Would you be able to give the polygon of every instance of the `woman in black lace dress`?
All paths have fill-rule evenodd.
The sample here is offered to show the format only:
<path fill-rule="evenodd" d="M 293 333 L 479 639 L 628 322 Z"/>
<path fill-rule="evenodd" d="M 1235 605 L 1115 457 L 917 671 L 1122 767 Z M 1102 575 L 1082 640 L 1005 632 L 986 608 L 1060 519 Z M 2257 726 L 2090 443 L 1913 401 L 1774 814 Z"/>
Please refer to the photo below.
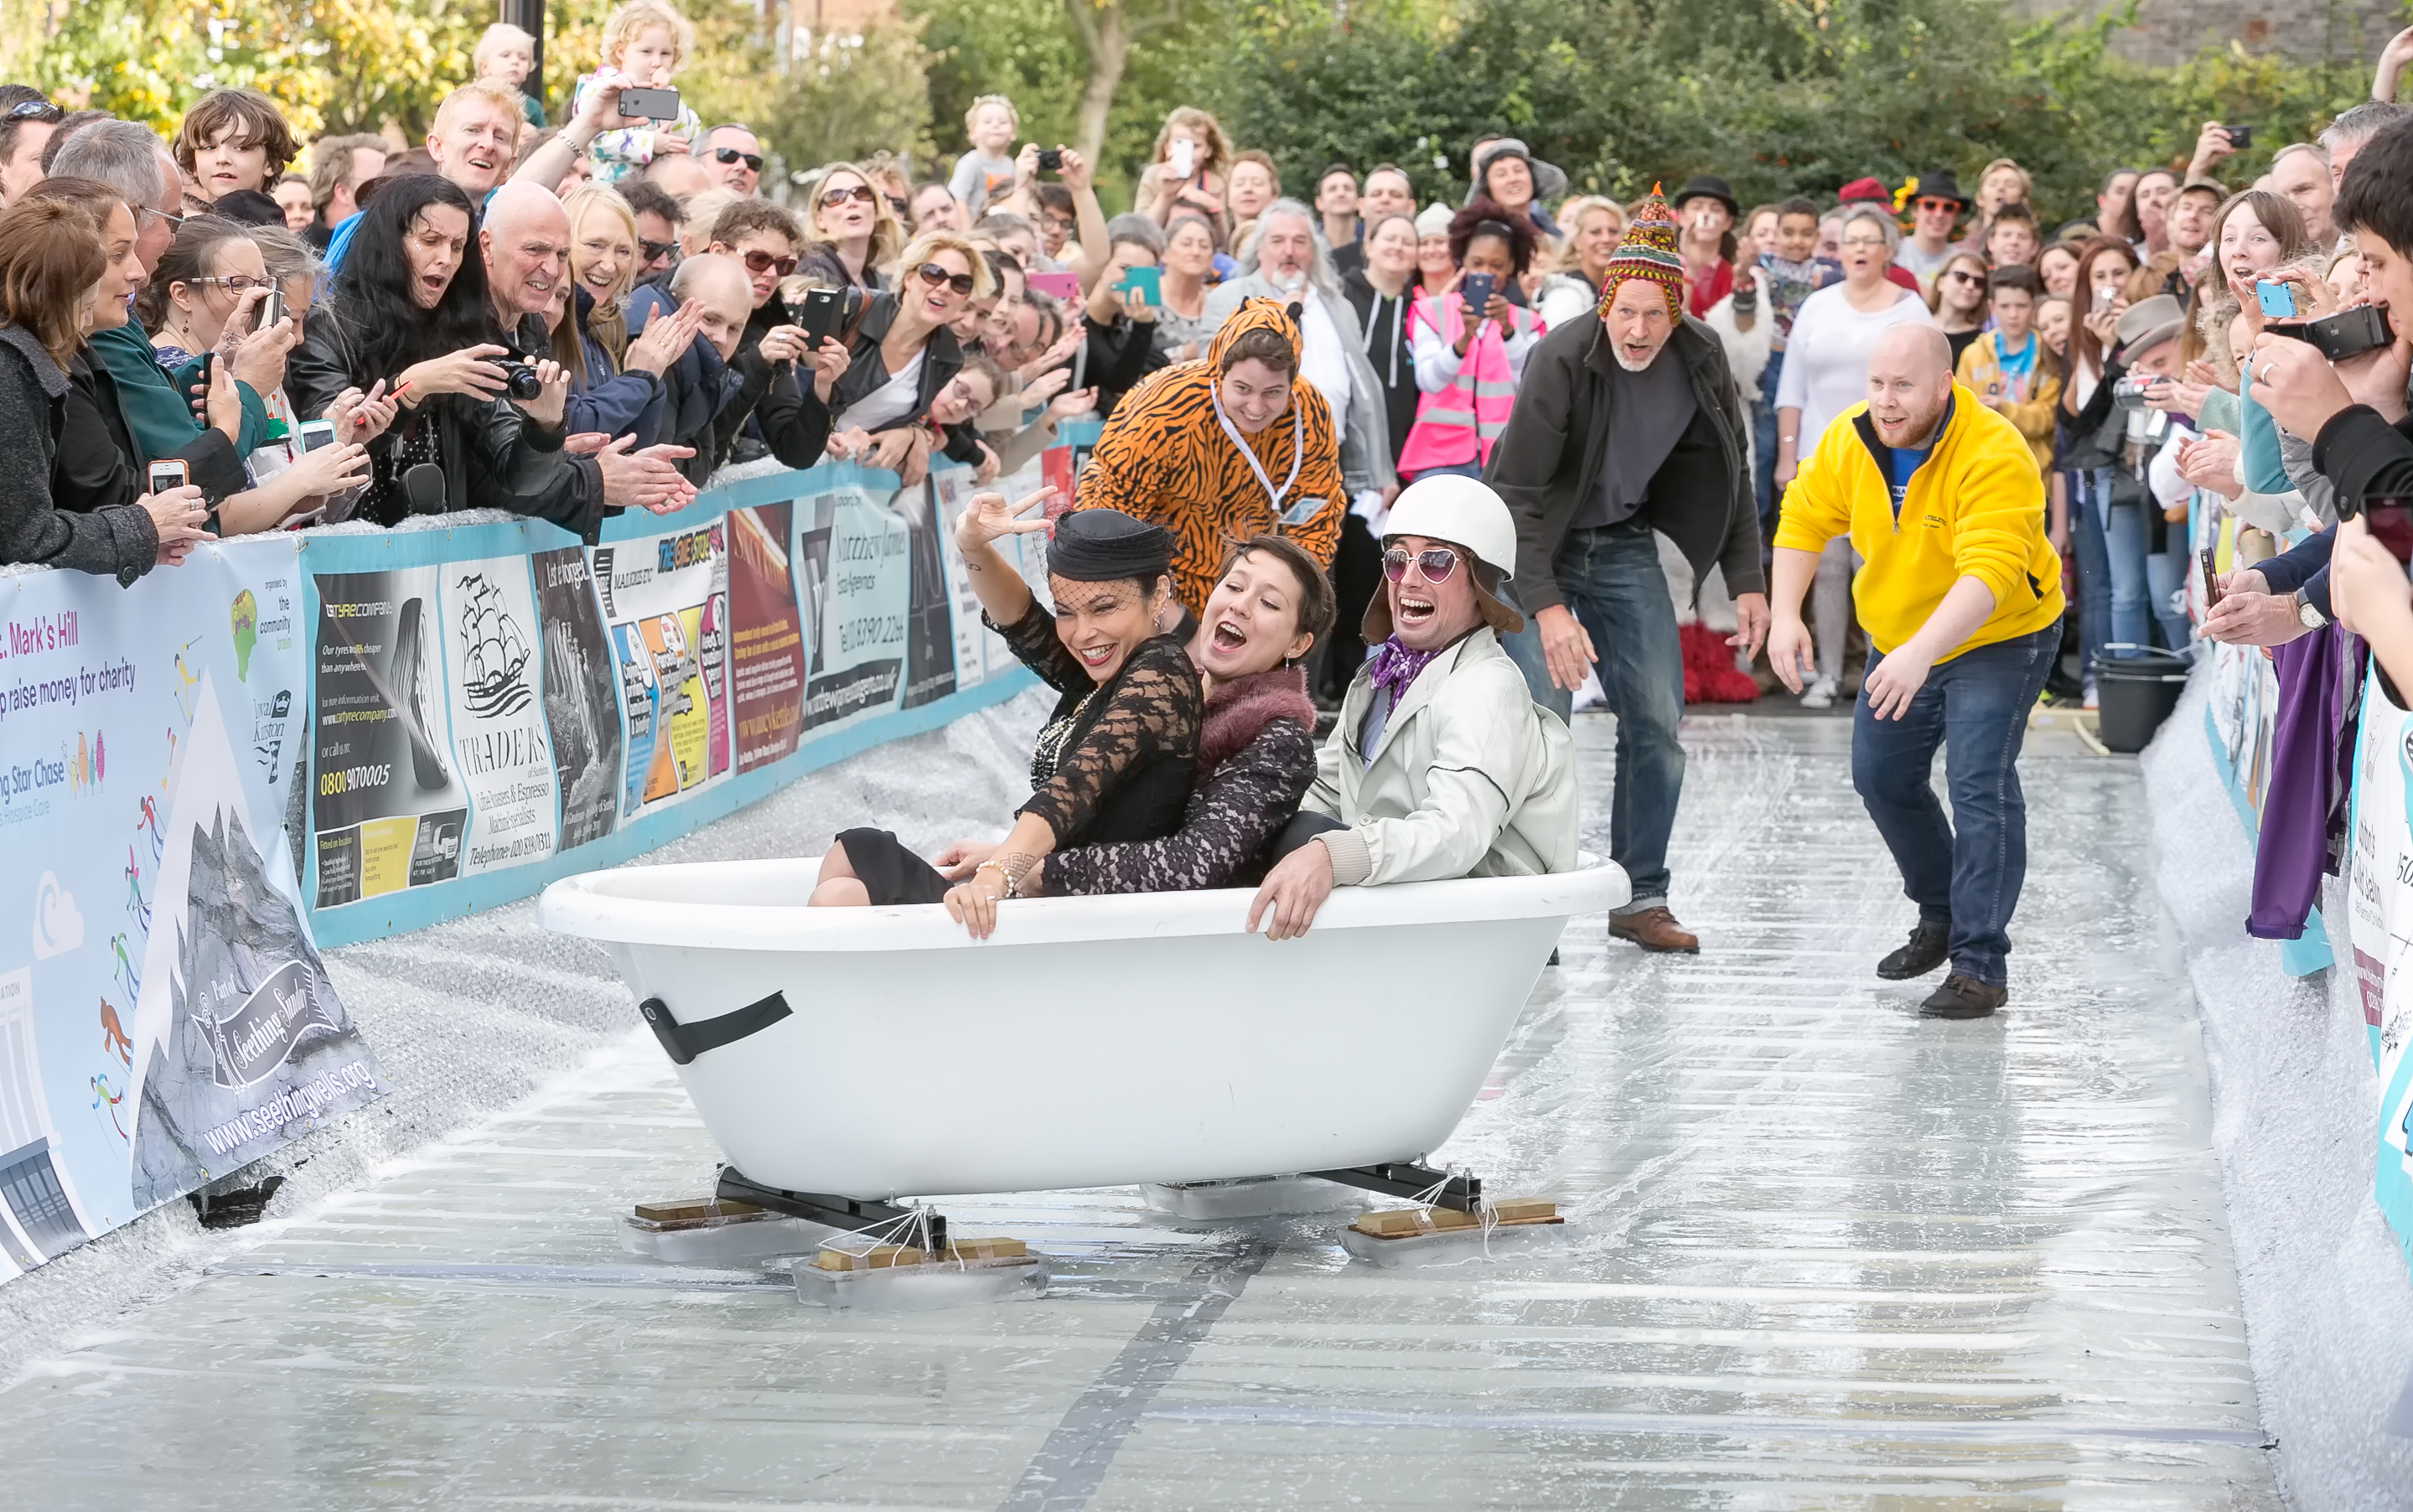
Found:
<path fill-rule="evenodd" d="M 993 545 L 1001 537 L 1050 528 L 1046 520 L 1018 518 L 1054 495 L 1044 489 L 1015 504 L 996 494 L 978 495 L 958 521 L 956 538 L 986 619 L 1023 662 L 1063 695 L 1033 751 L 1033 793 L 1004 840 L 993 848 L 958 842 L 939 858 L 945 873 L 914 855 L 886 831 L 856 829 L 842 832 L 823 860 L 812 902 L 820 906 L 940 902 L 979 939 L 993 931 L 997 900 L 1016 895 L 1023 878 L 1044 856 L 1069 846 L 1140 841 L 1170 835 L 1180 825 L 1190 793 L 1204 696 L 1199 674 L 1179 638 L 1155 628 L 1172 607 L 1172 536 L 1162 528 L 1110 510 L 1076 511 L 1056 522 L 1047 553 L 1053 611 L 1041 604 Z"/>
<path fill-rule="evenodd" d="M 1265 848 L 1297 808 L 1316 772 L 1315 712 L 1300 664 L 1335 618 L 1335 594 L 1324 572 L 1303 549 L 1284 536 L 1260 535 L 1236 546 L 1220 573 L 1189 651 L 1206 677 L 1206 698 L 1192 792 L 1181 827 L 1162 838 L 1064 847 L 1032 865 L 1017 889 L 1021 895 L 1079 895 L 1207 889 L 1254 884 L 1263 878 Z"/>

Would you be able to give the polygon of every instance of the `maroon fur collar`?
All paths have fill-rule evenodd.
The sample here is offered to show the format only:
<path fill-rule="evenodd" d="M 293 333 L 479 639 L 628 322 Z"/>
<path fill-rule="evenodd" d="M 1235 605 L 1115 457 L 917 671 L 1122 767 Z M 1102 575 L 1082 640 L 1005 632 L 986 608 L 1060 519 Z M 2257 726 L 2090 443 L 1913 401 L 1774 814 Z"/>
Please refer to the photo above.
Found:
<path fill-rule="evenodd" d="M 1251 743 L 1267 724 L 1278 719 L 1291 719 L 1313 734 L 1317 711 L 1307 694 L 1304 670 L 1278 668 L 1267 672 L 1216 684 L 1206 702 L 1195 770 L 1197 783 L 1203 783 L 1219 766 Z"/>

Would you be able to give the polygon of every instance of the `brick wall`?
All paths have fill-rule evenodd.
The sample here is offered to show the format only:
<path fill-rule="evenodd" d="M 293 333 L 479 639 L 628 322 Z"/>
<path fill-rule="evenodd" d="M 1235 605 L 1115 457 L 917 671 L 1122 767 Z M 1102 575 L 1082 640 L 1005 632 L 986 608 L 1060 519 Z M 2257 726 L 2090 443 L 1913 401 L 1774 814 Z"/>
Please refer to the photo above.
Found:
<path fill-rule="evenodd" d="M 2181 61 L 2208 44 L 2240 40 L 2251 51 L 2277 50 L 2305 59 L 2353 56 L 2373 59 L 2400 24 L 2392 0 L 2142 0 L 2137 27 L 2115 35 L 2120 52 L 2139 62 L 2161 65 Z M 2030 15 L 2042 16 L 2069 8 L 2092 14 L 2105 7 L 2106 0 L 2021 0 Z"/>

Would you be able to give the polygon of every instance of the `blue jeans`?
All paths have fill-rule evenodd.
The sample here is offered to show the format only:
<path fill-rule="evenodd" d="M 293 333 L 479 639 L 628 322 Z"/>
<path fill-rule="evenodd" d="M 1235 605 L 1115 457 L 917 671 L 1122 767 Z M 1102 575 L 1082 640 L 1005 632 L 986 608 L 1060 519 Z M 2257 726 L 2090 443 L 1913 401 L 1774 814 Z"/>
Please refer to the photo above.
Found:
<path fill-rule="evenodd" d="M 1439 476 L 1457 476 L 1481 480 L 1484 468 L 1480 462 L 1471 461 L 1463 464 L 1442 465 L 1427 468 L 1403 478 L 1403 482 L 1410 482 L 1427 477 Z"/>
<path fill-rule="evenodd" d="M 1948 925 L 1951 967 L 1956 973 L 1994 986 L 2006 986 L 2007 928 L 2023 880 L 2026 858 L 2023 797 L 2016 767 L 2028 719 L 2060 646 L 2059 622 L 2041 630 L 1975 649 L 1935 666 L 1900 719 L 1877 719 L 1863 690 L 1855 705 L 1853 782 L 1904 880 L 1904 890 L 1925 923 Z M 1948 824 L 1931 785 L 1933 754 L 1944 745 L 1953 820 Z M 1873 647 L 1868 671 L 1873 674 L 1884 659 Z"/>
<path fill-rule="evenodd" d="M 2110 636 L 2110 572 L 2105 537 L 2098 517 L 2095 474 L 2072 471 L 2064 473 L 2068 508 L 2068 538 L 2076 571 L 2081 680 L 2094 682 Z"/>
<path fill-rule="evenodd" d="M 2137 505 L 2110 503 L 2112 470 L 2105 468 L 2069 475 L 2073 537 L 2080 537 L 2081 522 L 2088 529 L 2080 547 L 2081 645 L 2093 646 L 2090 667 L 2100 661 L 2107 645 L 2143 646 L 2150 644 L 2146 525 Z M 2087 546 L 2099 548 L 2101 564 L 2091 586 L 2087 581 Z M 2123 658 L 2133 652 L 2110 653 Z"/>
<path fill-rule="evenodd" d="M 1772 352 L 1759 380 L 1761 395 L 1754 412 L 1754 485 L 1765 542 L 1772 541 L 1777 521 L 1777 492 L 1773 478 L 1778 448 L 1776 393 L 1786 354 L 1783 351 Z"/>
<path fill-rule="evenodd" d="M 1611 813 L 1611 856 L 1629 875 L 1633 899 L 1621 912 L 1665 904 L 1670 882 L 1665 855 L 1681 791 L 1685 759 L 1677 733 L 1682 713 L 1683 668 L 1673 601 L 1651 528 L 1636 521 L 1610 527 L 1570 529 L 1553 564 L 1560 592 L 1592 641 L 1601 683 L 1617 721 Z M 1525 674 L 1536 703 L 1566 718 L 1571 711 L 1572 693 L 1551 687 L 1536 628 L 1531 624 L 1503 643 Z"/>

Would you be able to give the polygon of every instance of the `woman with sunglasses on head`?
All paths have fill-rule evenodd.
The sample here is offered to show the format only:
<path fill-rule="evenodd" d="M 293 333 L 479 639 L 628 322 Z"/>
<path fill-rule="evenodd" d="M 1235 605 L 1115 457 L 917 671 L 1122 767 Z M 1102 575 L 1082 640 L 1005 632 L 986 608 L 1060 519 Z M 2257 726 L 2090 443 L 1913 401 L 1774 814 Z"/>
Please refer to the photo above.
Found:
<path fill-rule="evenodd" d="M 802 258 L 798 270 L 839 288 L 852 287 L 873 293 L 888 288 L 881 270 L 890 265 L 906 238 L 894 212 L 865 169 L 845 162 L 824 168 L 817 184 L 807 188 L 808 226 L 817 245 Z"/>
<path fill-rule="evenodd" d="M 1985 258 L 1974 252 L 1955 252 L 1939 270 L 1927 294 L 1927 304 L 1937 325 L 1946 333 L 1955 365 L 1961 353 L 1982 334 L 1987 317 L 1986 297 L 1988 267 Z"/>
<path fill-rule="evenodd" d="M 968 241 L 937 232 L 919 238 L 905 251 L 896 289 L 870 297 L 853 331 L 849 365 L 831 390 L 831 454 L 918 478 L 927 464 L 929 433 L 922 427 L 933 401 L 963 366 L 964 351 L 950 327 L 956 315 L 991 287 L 987 262 Z M 946 429 L 948 456 L 977 464 L 984 450 L 970 421 Z"/>
<path fill-rule="evenodd" d="M 1057 520 L 1046 551 L 1052 609 L 1038 601 L 1014 565 L 995 549 L 1000 539 L 1051 528 L 1034 511 L 1055 496 L 1046 488 L 1013 503 L 996 494 L 978 495 L 958 519 L 955 535 L 985 619 L 1027 667 L 1059 692 L 1059 703 L 1037 742 L 1030 772 L 1035 789 L 1003 840 L 993 846 L 959 841 L 927 864 L 885 830 L 844 830 L 826 854 L 811 901 L 818 907 L 943 903 L 976 939 L 993 932 L 999 900 L 1019 895 L 1034 866 L 1059 849 L 1160 839 L 1179 828 L 1192 790 L 1204 698 L 1201 678 L 1181 638 L 1157 628 L 1173 604 L 1170 533 L 1110 509 L 1073 512 Z"/>

